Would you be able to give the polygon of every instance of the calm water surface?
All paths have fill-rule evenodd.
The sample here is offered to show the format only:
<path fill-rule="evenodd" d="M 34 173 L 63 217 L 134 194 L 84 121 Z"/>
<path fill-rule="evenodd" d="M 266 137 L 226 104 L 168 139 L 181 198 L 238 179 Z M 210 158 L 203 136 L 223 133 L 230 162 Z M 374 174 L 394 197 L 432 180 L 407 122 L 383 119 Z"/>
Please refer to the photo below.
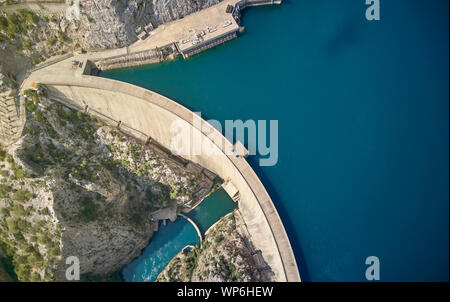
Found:
<path fill-rule="evenodd" d="M 175 100 L 194 111 L 200 111 L 203 117 L 223 121 L 227 119 L 279 120 L 279 161 L 274 167 L 259 167 L 257 155 L 248 160 L 266 187 L 280 214 L 290 238 L 303 280 L 318 281 L 365 281 L 365 258 L 374 254 L 381 260 L 381 281 L 419 281 L 448 280 L 449 228 L 449 79 L 448 0 L 420 1 L 406 0 L 382 1 L 381 22 L 367 22 L 364 17 L 364 0 L 290 0 L 279 6 L 249 8 L 243 18 L 246 31 L 240 38 L 185 61 L 181 60 L 158 65 L 104 72 L 102 76 L 132 83 L 154 90 Z"/>

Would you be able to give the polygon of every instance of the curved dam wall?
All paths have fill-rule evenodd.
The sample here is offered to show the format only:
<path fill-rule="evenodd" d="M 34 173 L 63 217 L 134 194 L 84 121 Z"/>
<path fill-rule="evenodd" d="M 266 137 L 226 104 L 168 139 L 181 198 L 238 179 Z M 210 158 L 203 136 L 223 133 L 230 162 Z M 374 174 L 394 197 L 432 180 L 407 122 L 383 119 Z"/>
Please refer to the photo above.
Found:
<path fill-rule="evenodd" d="M 27 80 L 28 84 L 34 81 L 46 85 L 50 97 L 77 109 L 86 111 L 113 125 L 120 125 L 121 129 L 143 140 L 152 139 L 168 149 L 172 149 L 171 142 L 175 134 L 170 129 L 174 122 L 190 130 L 192 136 L 198 135 L 208 142 L 215 154 L 181 155 L 187 159 L 199 164 L 215 173 L 225 180 L 231 180 L 240 193 L 239 208 L 251 236 L 251 240 L 257 250 L 261 250 L 263 257 L 274 273 L 273 279 L 277 281 L 300 281 L 300 276 L 293 252 L 282 222 L 272 201 L 256 174 L 244 158 L 226 154 L 225 150 L 230 150 L 234 147 L 222 134 L 205 121 L 195 117 L 191 111 L 175 102 L 163 96 L 143 88 L 119 81 L 85 75 L 67 77 L 50 72 L 40 72 L 31 75 Z M 24 85 L 26 90 L 30 85 Z"/>

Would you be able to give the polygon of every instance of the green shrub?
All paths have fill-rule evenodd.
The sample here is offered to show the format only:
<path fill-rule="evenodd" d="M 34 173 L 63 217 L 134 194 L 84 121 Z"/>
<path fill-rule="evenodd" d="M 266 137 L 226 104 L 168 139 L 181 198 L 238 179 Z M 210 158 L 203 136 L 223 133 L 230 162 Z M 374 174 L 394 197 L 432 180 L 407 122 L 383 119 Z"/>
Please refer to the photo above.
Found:
<path fill-rule="evenodd" d="M 13 189 L 9 186 L 8 185 L 0 184 L 0 198 L 5 198 L 9 197 L 9 195 L 12 190 Z"/>
<path fill-rule="evenodd" d="M 19 202 L 23 203 L 31 199 L 32 198 L 32 194 L 30 192 L 23 190 L 17 190 L 13 195 L 13 199 Z"/>
<path fill-rule="evenodd" d="M 32 45 L 30 41 L 25 41 L 23 44 L 23 48 L 26 50 L 31 50 Z"/>
<path fill-rule="evenodd" d="M 40 19 L 38 15 L 33 12 L 26 9 L 19 9 L 18 12 L 18 20 L 23 22 L 26 21 L 32 24 L 36 24 L 38 23 Z"/>
<path fill-rule="evenodd" d="M 42 123 L 45 120 L 43 115 L 41 111 L 38 110 L 34 112 L 33 119 L 37 121 Z"/>
<path fill-rule="evenodd" d="M 6 156 L 6 161 L 11 164 L 15 163 L 14 162 L 14 159 L 12 155 L 8 154 Z"/>
<path fill-rule="evenodd" d="M 24 207 L 20 205 L 16 204 L 17 205 L 14 205 L 13 209 L 13 213 L 17 216 L 25 216 L 26 213 Z"/>
<path fill-rule="evenodd" d="M 63 43 L 66 42 L 67 38 L 63 32 L 62 31 L 58 31 L 58 40 Z"/>
<path fill-rule="evenodd" d="M 0 15 L 0 30 L 4 31 L 7 30 L 8 26 L 8 21 L 6 17 L 2 15 Z"/>
<path fill-rule="evenodd" d="M 42 209 L 41 209 L 39 213 L 42 215 L 50 215 L 50 212 L 48 208 L 46 207 Z"/>
<path fill-rule="evenodd" d="M 25 107 L 27 111 L 31 112 L 35 112 L 37 109 L 37 107 L 33 102 L 29 101 L 25 101 Z"/>
<path fill-rule="evenodd" d="M 50 37 L 47 41 L 47 43 L 50 47 L 51 46 L 55 45 L 57 41 L 57 37 L 55 36 Z"/>
<path fill-rule="evenodd" d="M 10 217 L 6 219 L 6 224 L 8 228 L 8 229 L 12 234 L 16 234 L 20 233 L 20 229 L 18 225 L 18 220 L 19 219 Z"/>
<path fill-rule="evenodd" d="M 37 242 L 43 245 L 50 245 L 52 243 L 52 239 L 50 238 L 48 234 L 44 234 L 42 235 L 38 238 Z"/>
<path fill-rule="evenodd" d="M 215 239 L 215 243 L 219 244 L 224 239 L 223 235 L 220 234 L 216 236 Z"/>
<path fill-rule="evenodd" d="M 7 154 L 5 150 L 1 149 L 1 146 L 0 148 L 0 161 L 3 161 L 6 157 Z"/>
<path fill-rule="evenodd" d="M 2 212 L 3 217 L 7 217 L 10 216 L 10 210 L 7 208 L 5 207 L 1 209 L 1 214 Z"/>
<path fill-rule="evenodd" d="M 86 221 L 92 221 L 97 219 L 99 215 L 99 205 L 95 204 L 93 200 L 90 198 L 85 198 L 80 201 L 81 203 L 81 209 L 80 213 L 83 220 Z"/>
<path fill-rule="evenodd" d="M 23 179 L 26 178 L 27 174 L 26 171 L 21 168 L 18 168 L 13 170 L 15 178 L 19 179 Z"/>

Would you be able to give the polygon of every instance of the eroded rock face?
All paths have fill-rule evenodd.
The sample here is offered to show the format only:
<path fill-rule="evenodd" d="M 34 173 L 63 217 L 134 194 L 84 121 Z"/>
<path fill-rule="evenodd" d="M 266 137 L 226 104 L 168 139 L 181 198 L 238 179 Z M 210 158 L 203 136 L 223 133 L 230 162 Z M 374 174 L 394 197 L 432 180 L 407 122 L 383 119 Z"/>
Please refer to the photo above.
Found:
<path fill-rule="evenodd" d="M 136 33 L 138 28 L 150 25 L 155 28 L 164 23 L 172 21 L 221 2 L 223 0 L 86 0 L 81 2 L 80 14 L 55 13 L 45 16 L 35 12 L 35 21 L 18 21 L 21 30 L 17 33 L 8 33 L 8 29 L 0 27 L 0 63 L 3 63 L 8 70 L 20 78 L 19 73 L 53 56 L 72 52 L 75 49 L 97 50 L 122 47 L 132 44 L 138 39 Z M 6 21 L 7 14 L 0 11 L 0 18 Z"/>
<path fill-rule="evenodd" d="M 94 1 L 85 1 L 82 5 L 81 24 L 80 28 L 84 32 L 84 40 L 90 48 L 122 47 L 128 45 L 137 40 L 136 29 L 139 26 L 145 26 L 150 24 L 155 28 L 161 24 L 175 20 L 218 3 L 222 0 L 173 0 L 169 1 L 165 0 L 122 0 L 118 1 L 112 0 L 96 0 Z"/>
<path fill-rule="evenodd" d="M 116 271 L 136 257 L 147 244 L 154 231 L 156 222 L 150 220 L 149 215 L 153 212 L 170 207 L 187 206 L 206 196 L 212 186 L 212 182 L 200 173 L 189 171 L 157 150 L 121 133 L 98 120 L 80 112 L 71 110 L 34 91 L 26 90 L 27 121 L 23 135 L 19 141 L 6 150 L 0 150 L 0 245 L 11 257 L 20 281 L 65 280 L 66 259 L 70 256 L 78 257 L 81 274 L 103 276 Z"/>

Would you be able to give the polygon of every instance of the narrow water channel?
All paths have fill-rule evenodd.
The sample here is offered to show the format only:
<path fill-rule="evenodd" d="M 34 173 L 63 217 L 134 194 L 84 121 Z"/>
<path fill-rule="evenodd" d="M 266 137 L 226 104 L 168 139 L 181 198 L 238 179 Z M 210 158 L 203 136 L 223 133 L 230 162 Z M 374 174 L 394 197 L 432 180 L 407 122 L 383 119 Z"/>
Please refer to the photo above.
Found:
<path fill-rule="evenodd" d="M 150 240 L 148 245 L 142 252 L 142 254 L 122 269 L 122 277 L 125 282 L 153 282 L 164 268 L 177 253 L 186 246 L 199 244 L 200 240 L 194 227 L 184 218 L 179 217 L 175 222 L 168 222 L 166 226 L 160 223 L 159 229 Z M 208 228 L 224 216 L 238 206 L 226 193 L 223 189 L 219 189 L 208 197 L 198 206 L 187 215 L 196 223 L 203 235 Z"/>

